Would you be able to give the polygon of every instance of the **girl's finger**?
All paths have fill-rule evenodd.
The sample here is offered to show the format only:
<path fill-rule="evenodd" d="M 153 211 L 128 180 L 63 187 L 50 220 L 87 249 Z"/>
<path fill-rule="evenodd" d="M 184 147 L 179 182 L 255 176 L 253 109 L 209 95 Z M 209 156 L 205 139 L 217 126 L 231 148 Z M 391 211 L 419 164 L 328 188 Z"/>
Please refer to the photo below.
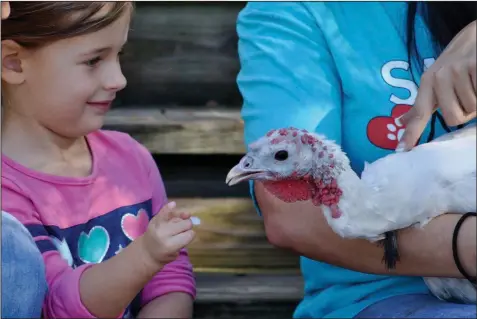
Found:
<path fill-rule="evenodd" d="M 191 214 L 188 212 L 181 212 L 177 211 L 179 212 L 172 212 L 172 213 L 170 221 L 172 222 L 176 222 L 184 220 L 189 219 L 191 218 Z"/>
<path fill-rule="evenodd" d="M 176 203 L 173 201 L 172 201 L 163 206 L 159 212 L 153 219 L 162 222 L 170 220 L 173 216 L 174 212 L 174 208 L 176 207 Z"/>
<path fill-rule="evenodd" d="M 445 69 L 440 69 L 436 74 L 436 78 L 435 82 L 434 91 L 436 97 L 436 101 L 438 106 L 441 110 L 442 115 L 447 125 L 454 126 L 462 124 L 465 116 L 463 106 L 461 105 L 454 88 L 454 80 L 452 74 Z"/>
<path fill-rule="evenodd" d="M 169 220 L 179 220 L 188 219 L 190 217 L 190 213 L 179 211 L 178 212 L 177 210 L 170 213 L 170 217 Z"/>
<path fill-rule="evenodd" d="M 188 212 L 181 212 L 180 217 L 180 218 L 185 219 L 189 219 L 191 216 L 192 215 Z"/>
<path fill-rule="evenodd" d="M 192 229 L 192 222 L 189 218 L 185 220 L 181 220 L 176 222 L 170 222 L 166 224 L 164 224 L 164 230 L 168 235 L 173 236 L 178 234 L 189 230 Z"/>
<path fill-rule="evenodd" d="M 183 248 L 189 244 L 195 237 L 195 233 L 193 230 L 189 230 L 180 233 L 170 238 L 170 240 L 171 246 L 178 250 L 182 249 Z"/>

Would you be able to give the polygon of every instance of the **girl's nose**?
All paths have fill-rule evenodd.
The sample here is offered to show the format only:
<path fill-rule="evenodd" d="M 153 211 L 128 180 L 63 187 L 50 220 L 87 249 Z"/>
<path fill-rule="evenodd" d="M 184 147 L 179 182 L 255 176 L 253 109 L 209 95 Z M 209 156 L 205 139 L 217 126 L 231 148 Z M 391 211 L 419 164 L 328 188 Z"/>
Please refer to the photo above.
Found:
<path fill-rule="evenodd" d="M 121 68 L 119 64 L 118 64 L 112 69 L 114 70 L 111 70 L 106 78 L 105 84 L 104 86 L 106 90 L 111 91 L 119 91 L 123 89 L 126 85 L 127 81 L 121 70 Z"/>

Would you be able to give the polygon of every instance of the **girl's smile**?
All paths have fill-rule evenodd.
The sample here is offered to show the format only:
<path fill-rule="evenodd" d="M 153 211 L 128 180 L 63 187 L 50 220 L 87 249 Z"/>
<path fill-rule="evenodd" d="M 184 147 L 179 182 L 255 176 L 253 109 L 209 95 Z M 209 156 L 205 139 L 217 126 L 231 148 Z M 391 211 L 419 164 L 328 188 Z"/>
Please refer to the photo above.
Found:
<path fill-rule="evenodd" d="M 112 100 L 98 101 L 91 101 L 86 103 L 87 105 L 99 110 L 105 113 L 109 110 L 114 99 L 110 99 Z"/>

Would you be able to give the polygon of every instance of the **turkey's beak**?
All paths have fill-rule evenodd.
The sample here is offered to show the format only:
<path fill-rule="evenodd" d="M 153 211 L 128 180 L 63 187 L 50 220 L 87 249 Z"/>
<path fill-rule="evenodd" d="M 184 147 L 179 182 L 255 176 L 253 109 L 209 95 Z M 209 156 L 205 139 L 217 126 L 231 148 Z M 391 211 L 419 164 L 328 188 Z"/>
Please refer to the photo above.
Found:
<path fill-rule="evenodd" d="M 243 168 L 241 164 L 238 164 L 229 171 L 226 178 L 226 183 L 230 186 L 234 185 L 247 180 L 255 179 L 259 179 L 266 176 L 267 174 L 268 173 L 264 170 L 258 169 L 249 169 Z"/>

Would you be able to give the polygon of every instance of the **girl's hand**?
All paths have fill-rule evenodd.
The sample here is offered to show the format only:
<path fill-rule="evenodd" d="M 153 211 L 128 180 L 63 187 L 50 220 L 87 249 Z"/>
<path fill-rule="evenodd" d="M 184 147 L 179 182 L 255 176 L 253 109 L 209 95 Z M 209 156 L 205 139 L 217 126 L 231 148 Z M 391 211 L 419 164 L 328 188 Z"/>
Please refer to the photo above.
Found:
<path fill-rule="evenodd" d="M 476 117 L 476 21 L 473 21 L 458 33 L 431 67 L 423 74 L 416 101 L 412 109 L 400 118 L 401 122 L 407 126 L 396 151 L 410 150 L 416 143 L 435 110 L 439 107 L 447 125 L 454 126 L 468 122 Z"/>
<path fill-rule="evenodd" d="M 158 214 L 152 218 L 147 229 L 142 238 L 143 247 L 148 259 L 159 268 L 175 260 L 179 256 L 179 251 L 190 243 L 196 235 L 192 229 L 192 222 L 188 213 L 174 211 L 175 206 L 175 202 L 170 202 L 162 208 Z"/>

